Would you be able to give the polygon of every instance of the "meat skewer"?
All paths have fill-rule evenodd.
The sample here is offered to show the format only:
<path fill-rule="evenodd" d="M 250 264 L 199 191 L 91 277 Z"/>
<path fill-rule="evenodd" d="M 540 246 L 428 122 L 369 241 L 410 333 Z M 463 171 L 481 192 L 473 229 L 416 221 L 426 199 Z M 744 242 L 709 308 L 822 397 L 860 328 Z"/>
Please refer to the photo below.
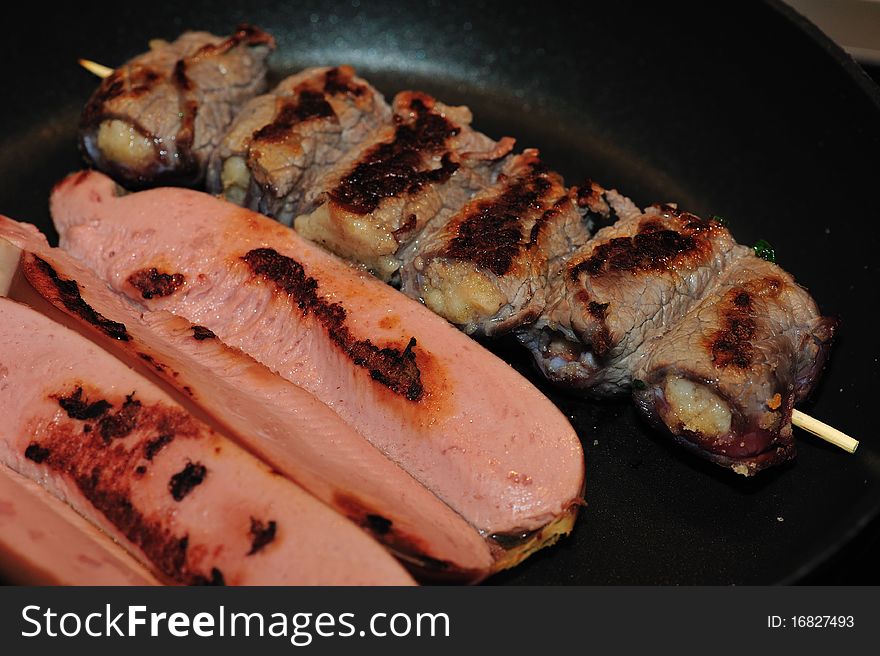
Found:
<path fill-rule="evenodd" d="M 266 57 L 275 46 L 272 37 L 256 28 L 244 25 L 226 39 L 203 32 L 187 32 L 171 43 L 157 40 L 151 43 L 151 50 L 133 59 L 104 78 L 83 111 L 80 126 L 80 147 L 87 160 L 130 187 L 164 184 L 198 185 L 203 182 L 208 159 L 242 104 L 265 88 Z"/>
<path fill-rule="evenodd" d="M 438 211 L 430 193 L 444 187 L 445 179 L 416 184 L 415 193 L 382 187 L 392 173 L 397 181 L 418 174 L 418 158 L 412 156 L 424 150 L 436 162 L 426 170 L 445 178 L 443 160 L 450 169 L 470 156 L 455 140 L 480 136 L 467 126 L 471 119 L 423 95 L 401 94 L 395 102 L 397 120 L 404 122 L 420 111 L 399 111 L 415 98 L 447 135 L 432 145 L 430 139 L 414 148 L 388 149 L 396 140 L 385 137 L 371 139 L 342 158 L 339 175 L 327 177 L 335 188 L 318 197 L 318 209 L 298 218 L 295 225 L 305 235 L 337 253 L 365 265 L 386 281 L 395 277 L 400 267 L 402 290 L 470 333 L 497 334 L 523 327 L 518 336 L 535 353 L 537 365 L 551 381 L 602 396 L 628 391 L 634 365 L 667 327 L 682 318 L 739 249 L 727 231 L 669 206 L 650 208 L 644 215 L 624 197 L 594 185 L 556 196 L 564 205 L 563 211 L 549 212 L 531 207 L 511 207 L 514 197 L 525 204 L 529 198 L 541 205 L 534 181 L 528 173 L 538 162 L 533 150 L 505 160 L 510 140 L 501 140 L 493 154 L 476 158 L 488 168 L 470 170 L 470 183 L 459 184 Z M 632 311 L 616 312 L 614 299 L 632 293 L 645 277 L 624 282 L 622 275 L 592 276 L 589 290 L 581 286 L 576 275 L 556 275 L 563 263 L 588 237 L 589 214 L 597 204 L 603 219 L 622 219 L 591 244 L 607 252 L 597 255 L 580 253 L 582 261 L 596 262 L 627 239 L 643 243 L 646 249 L 639 257 L 655 261 L 648 293 Z M 690 261 L 685 275 L 681 263 L 663 273 L 667 249 L 681 246 L 661 243 L 669 235 L 699 244 L 681 257 Z M 858 442 L 821 429 L 804 414 L 788 409 L 786 423 L 809 424 L 810 432 L 852 450 Z M 526 232 L 547 215 L 555 217 L 544 226 L 545 244 L 526 242 Z M 587 209 L 587 220 L 579 224 L 571 207 L 576 200 Z M 666 220 L 678 221 L 676 230 L 650 229 Z M 390 156 L 369 157 L 377 148 L 392 152 Z M 421 210 L 401 221 L 409 205 Z M 817 352 L 817 363 L 824 361 L 825 346 Z M 671 211 L 675 218 L 654 221 Z M 556 174 L 544 172 L 543 184 Z M 821 343 L 830 341 L 830 330 Z"/>
<path fill-rule="evenodd" d="M 5 241 L 21 250 L 22 274 L 16 291 L 21 297 L 27 284 L 28 300 L 34 308 L 41 299 L 81 323 L 94 334 L 93 340 L 150 378 L 157 378 L 176 389 L 183 405 L 192 411 L 201 409 L 238 443 L 368 532 L 424 578 L 474 582 L 492 571 L 493 559 L 487 544 L 477 531 L 339 418 L 333 411 L 304 390 L 282 379 L 238 350 L 229 347 L 207 329 L 162 311 L 144 312 L 144 308 L 113 293 L 91 273 L 59 249 L 50 248 L 42 235 L 31 226 L 0 217 L 0 247 Z M 94 313 L 125 328 L 125 341 L 107 337 L 101 323 L 90 322 L 93 313 L 73 311 L 86 306 Z M 82 306 L 72 306 L 66 290 L 75 288 Z M 6 267 L 18 267 L 18 261 L 6 263 Z"/>

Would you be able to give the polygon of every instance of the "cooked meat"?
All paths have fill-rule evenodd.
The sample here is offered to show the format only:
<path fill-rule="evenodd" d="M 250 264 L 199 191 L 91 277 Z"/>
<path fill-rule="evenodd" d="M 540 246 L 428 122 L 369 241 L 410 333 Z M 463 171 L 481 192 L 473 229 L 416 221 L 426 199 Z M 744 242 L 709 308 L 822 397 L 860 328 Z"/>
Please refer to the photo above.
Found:
<path fill-rule="evenodd" d="M 338 259 L 270 219 L 197 192 L 178 189 L 151 190 L 116 198 L 112 181 L 96 172 L 82 172 L 57 185 L 51 199 L 52 213 L 65 249 L 88 265 L 110 286 L 153 309 L 165 309 L 213 332 L 226 343 L 245 352 L 284 377 L 314 393 L 381 450 L 486 535 L 503 540 L 511 535 L 527 536 L 503 557 L 509 564 L 569 530 L 583 489 L 583 453 L 574 430 L 552 403 L 513 370 L 418 303 Z M 171 295 L 146 299 L 126 281 L 132 273 L 150 267 L 184 276 L 185 284 Z"/>
<path fill-rule="evenodd" d="M 81 117 L 79 139 L 82 152 L 93 165 L 127 186 L 135 188 L 165 184 L 199 185 L 204 179 L 208 158 L 241 106 L 265 87 L 266 57 L 275 46 L 272 37 L 256 28 L 244 25 L 227 39 L 203 32 L 186 32 L 173 42 L 151 41 L 151 50 L 134 58 L 104 79 L 87 104 Z"/>
<path fill-rule="evenodd" d="M 223 195 L 226 199 L 277 219 L 288 226 L 297 215 L 312 211 L 320 191 L 315 184 L 350 150 L 356 147 L 373 131 L 390 121 L 390 109 L 381 94 L 365 81 L 357 77 L 350 66 L 331 68 L 310 68 L 285 79 L 270 93 L 250 100 L 237 116 L 211 159 L 207 180 L 208 192 Z"/>
<path fill-rule="evenodd" d="M 567 191 L 560 176 L 549 170 L 539 158 L 537 150 L 528 150 L 507 160 L 495 184 L 479 194 L 451 217 L 438 217 L 428 223 L 417 240 L 402 251 L 401 291 L 425 303 L 430 309 L 463 329 L 466 333 L 499 334 L 536 319 L 544 309 L 548 278 L 556 273 L 567 255 L 588 240 L 589 233 L 577 208 L 577 190 Z"/>
<path fill-rule="evenodd" d="M 381 453 L 313 395 L 279 377 L 238 350 L 228 347 L 208 329 L 162 311 L 145 312 L 142 307 L 126 301 L 60 249 L 51 249 L 35 228 L 0 217 L 0 236 L 24 251 L 22 270 L 30 287 L 62 311 L 93 327 L 98 335 L 106 335 L 99 324 L 89 323 L 62 291 L 76 288 L 77 299 L 107 320 L 125 326 L 126 340 L 107 339 L 102 346 L 181 391 L 188 402 L 194 402 L 240 444 L 337 511 L 353 520 L 427 578 L 475 581 L 487 575 L 494 564 L 487 544 L 477 531 L 408 474 Z"/>
<path fill-rule="evenodd" d="M 403 92 L 394 97 L 394 123 L 379 129 L 369 136 L 362 147 L 347 155 L 316 184 L 321 193 L 316 209 L 295 219 L 296 230 L 305 237 L 325 246 L 330 251 L 368 267 L 376 275 L 387 282 L 401 266 L 398 249 L 415 238 L 428 221 L 457 210 L 475 193 L 493 182 L 499 168 L 496 162 L 509 152 L 513 143 L 509 138 L 496 142 L 470 128 L 471 115 L 467 107 L 448 107 L 423 93 Z"/>
<path fill-rule="evenodd" d="M 0 463 L 0 573 L 6 582 L 31 585 L 156 585 L 160 583 L 149 572 L 103 533 L 90 524 L 66 504 L 54 497 L 38 484 L 18 474 Z"/>
<path fill-rule="evenodd" d="M 637 381 L 633 393 L 638 406 L 653 423 L 669 431 L 680 443 L 741 474 L 750 475 L 767 466 L 792 458 L 795 452 L 791 423 L 792 407 L 810 391 L 824 363 L 837 321 L 821 316 L 812 298 L 783 269 L 754 255 L 751 248 L 737 247 L 727 268 L 715 278 L 698 303 L 659 340 L 649 348 L 633 370 Z"/>
<path fill-rule="evenodd" d="M 736 244 L 730 234 L 718 221 L 704 220 L 670 206 L 651 207 L 643 215 L 625 198 L 607 195 L 621 218 L 618 222 L 597 232 L 596 236 L 569 259 L 561 275 L 551 280 L 548 309 L 536 323 L 522 332 L 520 338 L 531 350 L 539 367 L 550 380 L 598 395 L 616 394 L 629 390 L 633 367 L 651 343 L 678 321 L 703 294 L 709 284 L 727 264 Z"/>
<path fill-rule="evenodd" d="M 166 581 L 184 584 L 407 584 L 412 580 L 388 553 L 353 524 L 190 415 L 162 391 L 90 341 L 20 303 L 0 297 L 0 356 L 4 383 L 0 388 L 0 462 L 45 487 L 110 536 Z M 275 525 L 274 539 L 254 554 L 253 521 Z"/>

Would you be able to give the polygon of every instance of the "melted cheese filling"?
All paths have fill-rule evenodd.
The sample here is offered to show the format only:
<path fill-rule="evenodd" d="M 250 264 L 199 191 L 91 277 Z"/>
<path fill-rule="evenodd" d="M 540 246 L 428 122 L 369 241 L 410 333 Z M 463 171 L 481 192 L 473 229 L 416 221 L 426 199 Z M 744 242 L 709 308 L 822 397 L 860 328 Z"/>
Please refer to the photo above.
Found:
<path fill-rule="evenodd" d="M 727 404 L 706 386 L 680 377 L 672 377 L 667 380 L 664 387 L 664 394 L 672 412 L 683 428 L 710 437 L 718 437 L 730 432 L 732 417 L 731 412 Z"/>
<path fill-rule="evenodd" d="M 151 163 L 155 155 L 154 142 L 140 133 L 130 124 L 122 120 L 114 119 L 104 121 L 100 124 L 97 135 L 97 146 L 106 158 L 124 166 L 132 168 L 141 168 Z"/>
<path fill-rule="evenodd" d="M 455 324 L 464 325 L 475 323 L 493 316 L 503 305 L 505 298 L 492 283 L 487 276 L 460 262 L 446 262 L 434 260 L 426 268 L 422 293 L 424 301 L 428 308 Z"/>

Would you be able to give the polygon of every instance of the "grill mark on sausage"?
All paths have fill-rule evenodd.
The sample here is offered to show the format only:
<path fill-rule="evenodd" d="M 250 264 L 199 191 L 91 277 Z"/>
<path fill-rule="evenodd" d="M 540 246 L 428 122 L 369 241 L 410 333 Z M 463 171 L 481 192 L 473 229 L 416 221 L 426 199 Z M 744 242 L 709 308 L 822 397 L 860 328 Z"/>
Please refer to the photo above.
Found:
<path fill-rule="evenodd" d="M 493 198 L 479 201 L 456 227 L 456 233 L 444 250 L 444 255 L 449 258 L 470 261 L 500 277 L 510 271 L 515 258 L 523 248 L 523 220 L 530 211 L 540 211 L 545 207 L 542 198 L 553 185 L 542 173 L 541 167 L 534 167 L 530 175 L 514 180 L 498 195 Z"/>
<path fill-rule="evenodd" d="M 216 335 L 212 331 L 205 327 L 198 325 L 192 325 L 193 337 L 198 341 L 203 341 L 209 339 L 215 339 Z"/>
<path fill-rule="evenodd" d="M 137 352 L 138 357 L 154 368 L 157 372 L 161 373 L 165 373 L 167 369 L 166 365 L 165 365 L 158 361 L 151 355 L 147 353 Z"/>
<path fill-rule="evenodd" d="M 49 449 L 42 447 L 37 442 L 31 442 L 26 448 L 24 452 L 24 457 L 38 464 L 42 463 L 51 455 L 51 451 Z"/>
<path fill-rule="evenodd" d="M 134 393 L 126 396 L 121 408 L 115 413 L 104 416 L 98 423 L 98 430 L 101 437 L 105 444 L 109 444 L 114 439 L 122 438 L 127 436 L 138 426 L 138 418 L 142 405 L 139 400 L 134 399 Z"/>
<path fill-rule="evenodd" d="M 86 500 L 130 541 L 140 549 L 162 574 L 179 583 L 192 584 L 206 577 L 188 562 L 189 537 L 175 535 L 165 522 L 162 515 L 151 516 L 138 509 L 132 499 L 132 490 L 143 483 L 143 475 L 137 464 L 142 456 L 145 439 L 139 440 L 129 448 L 121 440 L 108 445 L 100 440 L 89 439 L 79 421 L 63 422 L 47 419 L 43 425 L 36 426 L 34 432 L 38 437 L 26 449 L 25 456 L 66 477 L 78 488 Z M 179 436 L 196 439 L 201 435 L 197 424 L 182 410 L 154 403 L 142 409 L 141 428 L 146 435 L 161 425 L 172 426 Z"/>
<path fill-rule="evenodd" d="M 163 297 L 171 295 L 185 283 L 185 275 L 178 273 L 170 273 L 160 272 L 155 266 L 135 271 L 128 276 L 127 282 L 141 293 L 142 298 L 149 300 L 155 297 Z"/>
<path fill-rule="evenodd" d="M 144 456 L 148 461 L 152 461 L 155 456 L 166 446 L 172 442 L 174 438 L 174 433 L 162 433 L 157 438 L 145 442 L 143 449 Z"/>
<path fill-rule="evenodd" d="M 318 282 L 306 274 L 300 263 L 269 248 L 253 249 L 241 258 L 249 267 L 252 273 L 269 282 L 289 296 L 305 315 L 312 313 L 324 328 L 330 338 L 357 366 L 368 370 L 371 378 L 410 401 L 419 401 L 425 394 L 414 350 L 417 344 L 415 338 L 411 338 L 403 350 L 396 347 L 378 347 L 368 339 L 356 339 L 346 324 L 347 313 L 344 307 L 338 303 L 329 302 L 318 294 Z"/>
<path fill-rule="evenodd" d="M 249 533 L 252 538 L 251 548 L 246 555 L 249 556 L 261 551 L 264 547 L 273 542 L 276 536 L 277 526 L 276 521 L 272 520 L 265 522 L 252 517 Z"/>
<path fill-rule="evenodd" d="M 113 405 L 104 399 L 89 402 L 88 400 L 83 398 L 83 390 L 82 386 L 77 386 L 72 393 L 66 396 L 58 396 L 57 400 L 60 406 L 67 414 L 69 418 L 81 420 L 94 420 L 104 415 Z"/>
<path fill-rule="evenodd" d="M 209 578 L 203 575 L 199 575 L 194 578 L 192 585 L 215 586 L 226 586 L 225 578 L 221 570 L 216 567 L 212 567 Z"/>
<path fill-rule="evenodd" d="M 50 264 L 32 253 L 27 253 L 22 262 L 22 268 L 26 278 L 37 290 L 49 293 L 56 297 L 70 313 L 75 315 L 96 327 L 109 337 L 121 341 L 129 341 L 130 337 L 127 332 L 124 324 L 110 320 L 96 311 L 81 298 L 77 281 L 61 279 Z"/>
<path fill-rule="evenodd" d="M 404 194 L 412 194 L 429 184 L 441 184 L 447 181 L 459 167 L 459 163 L 453 162 L 447 148 L 447 141 L 460 132 L 460 128 L 432 110 L 435 101 L 425 96 L 417 96 L 410 101 L 410 108 L 415 114 L 414 121 L 403 123 L 399 116 L 394 118 L 398 123 L 392 140 L 371 147 L 328 195 L 333 201 L 354 214 L 363 215 L 374 211 L 384 199 Z M 442 152 L 441 167 L 433 169 L 424 169 L 424 155 L 435 155 Z"/>
<path fill-rule="evenodd" d="M 392 521 L 380 515 L 371 513 L 366 515 L 365 520 L 370 531 L 378 535 L 385 535 L 392 529 Z"/>
<path fill-rule="evenodd" d="M 173 475 L 169 482 L 169 490 L 176 501 L 180 502 L 194 489 L 203 482 L 207 474 L 207 470 L 205 466 L 200 463 L 196 463 L 188 462 L 183 470 Z"/>

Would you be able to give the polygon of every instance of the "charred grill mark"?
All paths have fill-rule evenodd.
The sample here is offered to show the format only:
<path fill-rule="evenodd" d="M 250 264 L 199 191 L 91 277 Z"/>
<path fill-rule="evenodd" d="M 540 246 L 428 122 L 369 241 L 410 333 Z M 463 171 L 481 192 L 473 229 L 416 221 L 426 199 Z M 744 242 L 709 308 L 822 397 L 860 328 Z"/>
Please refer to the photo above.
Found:
<path fill-rule="evenodd" d="M 130 337 L 127 332 L 124 324 L 109 320 L 95 310 L 82 299 L 77 282 L 73 280 L 67 280 L 61 279 L 51 265 L 36 255 L 28 254 L 23 263 L 23 267 L 26 278 L 39 290 L 44 290 L 47 286 L 51 285 L 57 298 L 70 313 L 79 317 L 97 328 L 110 338 L 122 341 L 129 341 Z"/>
<path fill-rule="evenodd" d="M 379 535 L 385 535 L 392 529 L 392 521 L 378 514 L 367 514 L 365 518 L 367 526 L 372 533 Z"/>
<path fill-rule="evenodd" d="M 205 466 L 199 463 L 188 462 L 183 470 L 172 476 L 169 482 L 169 490 L 173 498 L 180 503 L 192 490 L 203 482 L 207 474 L 207 470 Z"/>
<path fill-rule="evenodd" d="M 182 92 L 188 92 L 192 90 L 193 86 L 191 81 L 188 76 L 186 71 L 187 65 L 186 60 L 180 58 L 176 63 L 173 69 L 172 76 L 172 80 L 175 86 Z"/>
<path fill-rule="evenodd" d="M 324 77 L 324 91 L 331 95 L 351 95 L 357 97 L 363 96 L 366 92 L 366 87 L 361 84 L 353 82 L 353 70 L 349 67 L 336 67 L 327 71 Z"/>
<path fill-rule="evenodd" d="M 604 356 L 612 346 L 612 338 L 606 320 L 609 303 L 600 303 L 591 299 L 589 295 L 583 288 L 576 292 L 576 299 L 579 306 L 585 309 L 595 322 L 594 327 L 584 342 L 589 344 L 589 348 L 598 359 Z"/>
<path fill-rule="evenodd" d="M 409 214 L 401 226 L 392 232 L 395 237 L 399 239 L 404 237 L 408 233 L 412 231 L 416 226 L 417 218 L 415 214 Z"/>
<path fill-rule="evenodd" d="M 368 339 L 357 340 L 346 325 L 347 312 L 341 304 L 329 302 L 318 294 L 318 283 L 314 278 L 307 276 L 301 264 L 269 248 L 260 248 L 248 252 L 242 259 L 254 274 L 273 284 L 291 298 L 307 316 L 311 312 L 324 328 L 332 341 L 358 366 L 367 369 L 373 379 L 411 401 L 417 401 L 422 398 L 424 391 L 414 351 L 417 341 L 413 337 L 402 351 L 395 347 L 379 348 Z"/>
<path fill-rule="evenodd" d="M 191 585 L 208 586 L 224 586 L 226 585 L 224 576 L 221 570 L 216 567 L 211 568 L 210 578 L 203 575 L 199 575 L 194 578 Z"/>
<path fill-rule="evenodd" d="M 241 44 L 249 46 L 267 45 L 274 48 L 274 38 L 267 33 L 252 25 L 244 23 L 237 26 L 235 33 L 218 44 L 207 44 L 201 47 L 189 60 L 192 61 L 208 56 L 215 56 L 224 54 Z"/>
<path fill-rule="evenodd" d="M 143 447 L 142 439 L 128 450 L 123 442 L 115 442 L 108 447 L 98 440 L 88 439 L 74 422 L 62 423 L 53 422 L 38 431 L 41 436 L 39 442 L 32 442 L 26 451 L 26 457 L 39 461 L 69 480 L 80 490 L 86 500 L 130 541 L 140 549 L 162 574 L 179 583 L 192 584 L 204 576 L 188 565 L 188 536 L 175 536 L 163 514 L 148 516 L 135 506 L 132 500 L 132 489 L 142 484 L 144 472 L 139 472 L 138 463 L 142 457 Z M 181 410 L 157 404 L 143 409 L 143 414 L 148 415 L 143 423 L 155 426 L 162 424 L 174 425 L 179 434 L 195 438 L 201 434 L 198 425 Z"/>
<path fill-rule="evenodd" d="M 719 305 L 720 328 L 710 336 L 706 344 L 712 354 L 712 361 L 719 368 L 735 367 L 743 370 L 749 368 L 754 360 L 755 355 L 754 340 L 757 334 L 757 318 L 759 311 L 755 306 L 756 299 L 763 298 L 776 299 L 785 288 L 785 282 L 777 276 L 766 276 L 748 282 L 727 292 Z"/>
<path fill-rule="evenodd" d="M 412 122 L 398 123 L 393 140 L 372 146 L 354 167 L 328 195 L 333 201 L 353 213 L 361 215 L 373 212 L 385 198 L 415 193 L 426 185 L 445 183 L 460 166 L 452 160 L 448 151 L 443 154 L 440 167 L 435 169 L 424 169 L 424 156 L 438 154 L 447 149 L 447 141 L 460 132 L 460 128 L 432 110 L 434 101 L 415 97 L 410 104 L 410 108 L 416 115 Z"/>
<path fill-rule="evenodd" d="M 40 464 L 47 460 L 51 453 L 49 449 L 42 447 L 37 442 L 32 442 L 26 448 L 24 452 L 24 457 L 38 464 Z"/>
<path fill-rule="evenodd" d="M 139 352 L 137 356 L 154 368 L 158 372 L 163 374 L 166 370 L 166 366 L 163 364 L 157 361 L 154 357 L 147 353 Z"/>
<path fill-rule="evenodd" d="M 285 100 L 272 122 L 257 130 L 253 135 L 253 143 L 257 146 L 261 143 L 275 143 L 284 141 L 288 137 L 295 126 L 310 119 L 327 118 L 336 119 L 336 115 L 322 92 L 305 89 L 300 92 L 296 98 Z"/>
<path fill-rule="evenodd" d="M 137 270 L 128 276 L 127 282 L 141 293 L 142 298 L 149 299 L 168 296 L 172 294 L 184 284 L 185 278 L 183 274 L 177 273 L 170 274 L 161 272 L 155 267 Z"/>
<path fill-rule="evenodd" d="M 197 341 L 201 341 L 209 339 L 215 339 L 216 335 L 210 330 L 202 326 L 196 325 L 191 326 L 193 332 L 193 336 Z"/>
<path fill-rule="evenodd" d="M 740 369 L 747 369 L 753 361 L 754 351 L 752 340 L 757 332 L 752 297 L 745 289 L 734 289 L 726 295 L 722 302 L 720 311 L 722 327 L 711 336 L 710 343 L 713 364 L 719 368 L 734 367 Z"/>
<path fill-rule="evenodd" d="M 596 277 L 616 272 L 657 272 L 668 271 L 686 259 L 703 255 L 711 248 L 709 243 L 710 235 L 703 235 L 716 227 L 715 223 L 676 210 L 678 218 L 687 215 L 687 222 L 677 230 L 670 229 L 659 219 L 648 219 L 641 224 L 638 233 L 630 237 L 616 237 L 595 247 L 589 257 L 574 263 L 569 267 L 569 276 L 574 282 L 582 272 Z"/>
<path fill-rule="evenodd" d="M 575 273 L 584 270 L 593 276 L 615 271 L 638 271 L 667 270 L 678 257 L 696 249 L 696 242 L 692 237 L 669 230 L 660 231 L 638 234 L 633 237 L 616 238 L 598 246 L 592 256 L 572 269 L 572 275 L 576 277 Z"/>
<path fill-rule="evenodd" d="M 599 321 L 605 321 L 607 314 L 607 310 L 610 304 L 611 303 L 599 303 L 595 301 L 590 301 L 588 308 L 589 314 Z"/>
<path fill-rule="evenodd" d="M 67 414 L 69 418 L 81 420 L 94 420 L 104 415 L 113 405 L 104 399 L 102 399 L 90 402 L 83 398 L 83 390 L 82 386 L 77 386 L 72 393 L 66 396 L 58 396 L 57 400 L 60 406 Z"/>
<path fill-rule="evenodd" d="M 576 191 L 576 201 L 578 206 L 582 208 L 588 208 L 602 198 L 602 188 L 592 180 L 588 178 L 584 182 Z"/>
<path fill-rule="evenodd" d="M 118 98 L 125 96 L 131 99 L 135 99 L 150 92 L 162 79 L 162 74 L 152 68 L 136 64 L 119 68 L 103 80 L 88 102 L 82 114 L 81 122 L 82 126 L 94 126 L 107 117 L 105 105 Z"/>
<path fill-rule="evenodd" d="M 431 549 L 430 545 L 424 543 L 420 538 L 405 533 L 395 527 L 392 521 L 376 513 L 359 499 L 349 494 L 341 492 L 336 492 L 333 497 L 333 505 L 339 512 L 364 529 L 368 530 L 375 538 L 395 551 L 408 556 L 407 560 L 417 562 L 422 568 L 435 571 L 446 571 L 451 567 L 449 562 L 431 557 L 426 555 Z"/>
<path fill-rule="evenodd" d="M 166 446 L 172 442 L 174 438 L 174 433 L 163 433 L 156 438 L 145 443 L 143 449 L 144 456 L 148 461 L 152 461 L 155 456 Z"/>
<path fill-rule="evenodd" d="M 98 430 L 101 437 L 105 444 L 109 444 L 114 439 L 122 438 L 128 436 L 137 426 L 138 418 L 142 405 L 139 400 L 134 399 L 134 393 L 127 395 L 119 411 L 113 414 L 104 416 L 98 423 Z"/>
<path fill-rule="evenodd" d="M 338 492 L 333 497 L 334 504 L 341 513 L 363 528 L 368 530 L 377 537 L 388 543 L 396 542 L 399 546 L 405 542 L 406 538 L 393 529 L 393 522 L 385 517 L 374 512 L 357 498 L 351 495 Z M 410 548 L 415 547 L 411 543 Z"/>
<path fill-rule="evenodd" d="M 514 260 L 523 248 L 523 221 L 529 212 L 544 210 L 543 197 L 552 186 L 549 180 L 539 172 L 513 181 L 498 196 L 478 202 L 457 227 L 456 236 L 452 238 L 444 251 L 445 257 L 470 261 L 500 277 L 510 271 Z"/>
<path fill-rule="evenodd" d="M 529 240 L 529 247 L 533 247 L 537 245 L 540 236 L 544 226 L 550 223 L 562 213 L 569 202 L 568 197 L 562 197 L 555 202 L 552 207 L 543 212 L 535 221 L 530 233 Z"/>
<path fill-rule="evenodd" d="M 251 524 L 249 532 L 252 538 L 251 548 L 246 555 L 250 556 L 260 551 L 274 540 L 276 536 L 277 524 L 273 519 L 266 522 L 251 517 Z"/>

